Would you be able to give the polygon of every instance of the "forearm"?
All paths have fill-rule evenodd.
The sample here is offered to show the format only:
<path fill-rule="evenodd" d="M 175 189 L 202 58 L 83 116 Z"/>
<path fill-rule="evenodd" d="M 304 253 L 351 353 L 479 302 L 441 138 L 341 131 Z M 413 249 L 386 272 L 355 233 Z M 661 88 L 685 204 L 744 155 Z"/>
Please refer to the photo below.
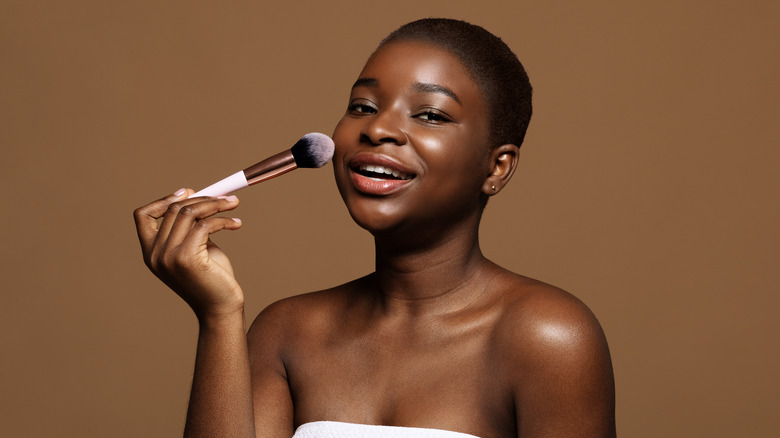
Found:
<path fill-rule="evenodd" d="M 249 364 L 243 312 L 217 318 L 201 318 L 195 367 L 184 437 L 255 437 Z"/>

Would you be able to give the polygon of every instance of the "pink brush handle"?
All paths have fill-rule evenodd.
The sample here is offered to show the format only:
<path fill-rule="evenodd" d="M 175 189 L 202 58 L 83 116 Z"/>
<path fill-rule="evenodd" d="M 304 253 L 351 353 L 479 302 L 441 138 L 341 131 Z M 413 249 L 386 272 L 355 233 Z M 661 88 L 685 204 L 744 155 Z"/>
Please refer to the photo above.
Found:
<path fill-rule="evenodd" d="M 242 170 L 195 193 L 190 197 L 207 196 L 216 197 L 226 195 L 248 186 L 249 185 L 243 170 Z"/>

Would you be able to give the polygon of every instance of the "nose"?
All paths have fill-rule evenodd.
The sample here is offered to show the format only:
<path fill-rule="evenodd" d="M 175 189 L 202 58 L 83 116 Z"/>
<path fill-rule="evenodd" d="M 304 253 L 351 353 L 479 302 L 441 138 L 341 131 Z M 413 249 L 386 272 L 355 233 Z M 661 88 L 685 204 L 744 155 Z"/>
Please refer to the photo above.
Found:
<path fill-rule="evenodd" d="M 407 137 L 402 128 L 403 123 L 402 116 L 393 111 L 380 111 L 370 118 L 364 126 L 361 132 L 361 136 L 363 140 L 377 146 L 383 144 L 389 143 L 397 145 L 404 145 L 407 141 Z"/>

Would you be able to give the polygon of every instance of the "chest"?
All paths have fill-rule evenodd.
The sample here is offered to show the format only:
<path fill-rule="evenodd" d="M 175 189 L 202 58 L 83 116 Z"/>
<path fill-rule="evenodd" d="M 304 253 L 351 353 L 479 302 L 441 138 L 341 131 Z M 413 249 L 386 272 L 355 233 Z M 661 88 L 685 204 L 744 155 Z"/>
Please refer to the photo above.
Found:
<path fill-rule="evenodd" d="M 327 419 L 360 423 L 431 427 L 462 431 L 481 431 L 488 427 L 512 427 L 514 419 L 511 404 L 511 396 L 503 384 L 488 331 L 475 327 L 455 332 L 441 328 L 421 332 L 397 327 L 391 331 L 350 331 L 327 337 L 321 343 L 312 343 L 306 350 L 295 352 L 288 365 L 288 375 L 297 423 Z"/>

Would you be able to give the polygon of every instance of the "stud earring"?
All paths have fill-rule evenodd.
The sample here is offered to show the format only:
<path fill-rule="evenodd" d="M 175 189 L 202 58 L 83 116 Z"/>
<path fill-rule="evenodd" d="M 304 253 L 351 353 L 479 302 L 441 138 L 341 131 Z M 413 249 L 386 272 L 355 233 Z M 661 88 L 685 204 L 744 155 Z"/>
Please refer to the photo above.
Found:
<path fill-rule="evenodd" d="M 491 188 L 493 191 L 496 191 L 496 186 L 494 185 L 492 185 Z"/>

